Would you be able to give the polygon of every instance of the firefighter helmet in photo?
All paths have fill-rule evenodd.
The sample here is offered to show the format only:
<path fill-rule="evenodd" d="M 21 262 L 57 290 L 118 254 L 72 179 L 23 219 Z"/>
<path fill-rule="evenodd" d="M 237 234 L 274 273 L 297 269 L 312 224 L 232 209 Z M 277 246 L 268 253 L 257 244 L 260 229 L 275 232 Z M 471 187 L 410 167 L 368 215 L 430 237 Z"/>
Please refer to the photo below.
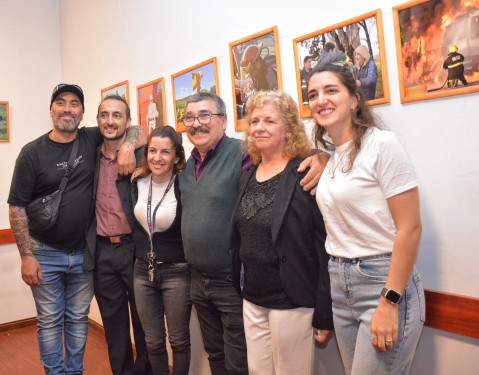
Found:
<path fill-rule="evenodd" d="M 458 49 L 457 45 L 453 44 L 451 44 L 448 48 L 448 52 L 449 54 L 453 53 L 458 52 L 459 49 Z"/>

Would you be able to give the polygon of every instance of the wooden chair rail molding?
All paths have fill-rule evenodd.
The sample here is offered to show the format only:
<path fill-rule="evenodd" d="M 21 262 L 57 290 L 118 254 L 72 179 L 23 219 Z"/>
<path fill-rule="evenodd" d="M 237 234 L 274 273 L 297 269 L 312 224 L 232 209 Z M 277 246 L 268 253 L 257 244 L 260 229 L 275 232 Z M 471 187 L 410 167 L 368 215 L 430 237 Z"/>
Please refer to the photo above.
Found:
<path fill-rule="evenodd" d="M 479 339 L 479 299 L 470 297 L 429 290 L 426 290 L 426 320 L 425 325 L 429 327 L 457 334 Z M 0 245 L 10 244 L 15 243 L 11 229 L 2 229 L 0 232 Z"/>
<path fill-rule="evenodd" d="M 15 243 L 14 237 L 11 229 L 0 229 L 0 245 L 3 245 Z"/>

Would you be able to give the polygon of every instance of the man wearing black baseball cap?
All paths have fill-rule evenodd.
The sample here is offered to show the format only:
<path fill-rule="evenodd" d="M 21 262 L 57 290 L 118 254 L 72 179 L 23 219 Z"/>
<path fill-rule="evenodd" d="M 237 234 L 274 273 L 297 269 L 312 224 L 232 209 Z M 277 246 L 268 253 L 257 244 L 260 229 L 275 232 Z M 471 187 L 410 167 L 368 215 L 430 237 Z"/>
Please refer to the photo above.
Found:
<path fill-rule="evenodd" d="M 90 303 L 93 296 L 93 271 L 84 269 L 85 247 L 85 233 L 93 211 L 93 181 L 97 147 L 104 141 L 97 126 L 79 128 L 84 112 L 84 93 L 77 84 L 58 84 L 52 92 L 50 107 L 53 129 L 23 147 L 17 159 L 8 200 L 10 224 L 20 253 L 22 278 L 31 288 L 37 311 L 39 348 L 41 361 L 47 374 L 81 374 L 83 370 L 83 359 L 87 336 Z M 73 169 L 61 199 L 58 218 L 54 226 L 47 230 L 34 229 L 29 223 L 25 207 L 35 199 L 50 194 L 58 189 L 68 163 L 75 139 L 79 142 L 73 165 Z M 135 166 L 134 148 L 146 143 L 145 134 L 137 127 L 130 127 L 125 144 L 120 148 L 118 159 L 120 173 L 132 172 Z"/>
<path fill-rule="evenodd" d="M 64 93 L 72 93 L 76 95 L 80 101 L 84 112 L 84 96 L 81 87 L 75 84 L 67 84 L 63 83 L 58 85 L 54 88 L 51 98 L 50 109 L 51 109 L 54 102 L 57 97 Z"/>

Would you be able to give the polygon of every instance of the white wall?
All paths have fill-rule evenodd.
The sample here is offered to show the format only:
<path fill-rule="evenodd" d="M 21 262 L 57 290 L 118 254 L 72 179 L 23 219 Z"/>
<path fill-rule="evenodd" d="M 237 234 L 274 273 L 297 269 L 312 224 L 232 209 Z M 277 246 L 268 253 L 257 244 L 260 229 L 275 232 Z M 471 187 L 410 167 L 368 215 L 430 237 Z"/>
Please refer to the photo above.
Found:
<path fill-rule="evenodd" d="M 36 0 L 0 0 L 0 101 L 9 101 L 10 113 L 10 143 L 0 143 L 0 158 L 2 162 L 0 184 L 0 229 L 9 228 L 7 197 L 16 157 L 24 144 L 51 129 L 51 121 L 49 117 L 49 109 L 51 90 L 61 79 L 60 23 L 59 0 L 44 0 L 40 2 Z M 19 267 L 20 260 L 16 246 L 12 245 L 0 246 L 0 323 L 35 317 L 35 309 L 30 290 L 21 280 Z"/>
<path fill-rule="evenodd" d="M 391 98 L 391 103 L 375 107 L 387 125 L 402 137 L 416 167 L 420 179 L 421 203 L 424 230 L 417 264 L 427 288 L 479 298 L 477 266 L 478 262 L 476 226 L 479 221 L 479 154 L 475 151 L 479 138 L 479 129 L 476 124 L 479 93 L 407 104 L 400 104 L 392 11 L 392 7 L 403 1 L 383 0 L 296 3 L 286 0 L 245 0 L 238 2 L 207 0 L 196 2 L 184 0 L 169 1 L 151 0 L 61 0 L 27 1 L 0 0 L 2 19 L 0 23 L 0 44 L 3 48 L 0 63 L 0 100 L 11 100 L 11 143 L 0 145 L 5 177 L 1 182 L 0 228 L 8 228 L 8 212 L 5 203 L 15 157 L 23 144 L 50 128 L 48 113 L 49 96 L 54 85 L 60 81 L 78 83 L 84 88 L 86 102 L 85 125 L 94 125 L 101 89 L 124 80 L 129 80 L 133 119 L 137 119 L 136 86 L 160 77 L 165 77 L 167 118 L 170 124 L 174 123 L 173 100 L 170 75 L 214 56 L 218 59 L 219 84 L 221 95 L 226 101 L 230 121 L 227 132 L 231 136 L 242 137 L 234 129 L 229 53 L 229 43 L 275 25 L 279 31 L 283 88 L 296 98 L 293 44 L 294 38 L 378 8 L 382 9 Z M 475 374 L 479 352 L 479 341 L 426 328 L 420 343 L 411 374 Z M 14 245 L 0 247 L 0 284 L 9 286 L 1 289 L 0 323 L 32 316 L 32 305 L 28 291 L 19 282 L 18 258 Z M 318 351 L 318 369 L 324 374 L 340 374 L 339 359 L 333 341 L 326 351 Z M 209 374 L 195 319 L 192 320 L 194 375 Z"/>

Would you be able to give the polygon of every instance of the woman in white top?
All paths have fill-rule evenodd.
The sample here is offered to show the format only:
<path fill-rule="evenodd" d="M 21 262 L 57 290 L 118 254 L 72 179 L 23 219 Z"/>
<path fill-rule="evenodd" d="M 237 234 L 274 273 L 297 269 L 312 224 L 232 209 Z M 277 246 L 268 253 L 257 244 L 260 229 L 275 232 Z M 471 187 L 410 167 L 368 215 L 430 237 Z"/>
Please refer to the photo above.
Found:
<path fill-rule="evenodd" d="M 330 256 L 329 267 L 335 331 L 346 374 L 408 374 L 425 319 L 424 293 L 420 277 L 414 266 L 421 232 L 417 178 L 409 158 L 393 133 L 381 130 L 359 89 L 348 65 L 340 63 L 314 67 L 308 82 L 308 97 L 310 110 L 316 123 L 315 136 L 316 145 L 332 153 L 317 188 L 317 202 L 323 215 L 327 232 L 326 249 Z"/>
<path fill-rule="evenodd" d="M 190 341 L 189 326 L 191 310 L 190 287 L 190 271 L 185 259 L 181 234 L 181 218 L 182 208 L 177 174 L 182 170 L 185 164 L 185 158 L 181 137 L 171 126 L 164 126 L 153 130 L 149 137 L 144 156 L 142 160 L 143 178 L 135 179 L 132 188 L 136 226 L 134 233 L 135 251 L 134 287 L 137 310 L 144 330 L 148 354 L 154 375 L 169 375 L 168 354 L 166 348 L 166 334 L 165 317 L 167 321 L 169 341 L 173 352 L 173 375 L 188 375 L 190 360 Z"/>

